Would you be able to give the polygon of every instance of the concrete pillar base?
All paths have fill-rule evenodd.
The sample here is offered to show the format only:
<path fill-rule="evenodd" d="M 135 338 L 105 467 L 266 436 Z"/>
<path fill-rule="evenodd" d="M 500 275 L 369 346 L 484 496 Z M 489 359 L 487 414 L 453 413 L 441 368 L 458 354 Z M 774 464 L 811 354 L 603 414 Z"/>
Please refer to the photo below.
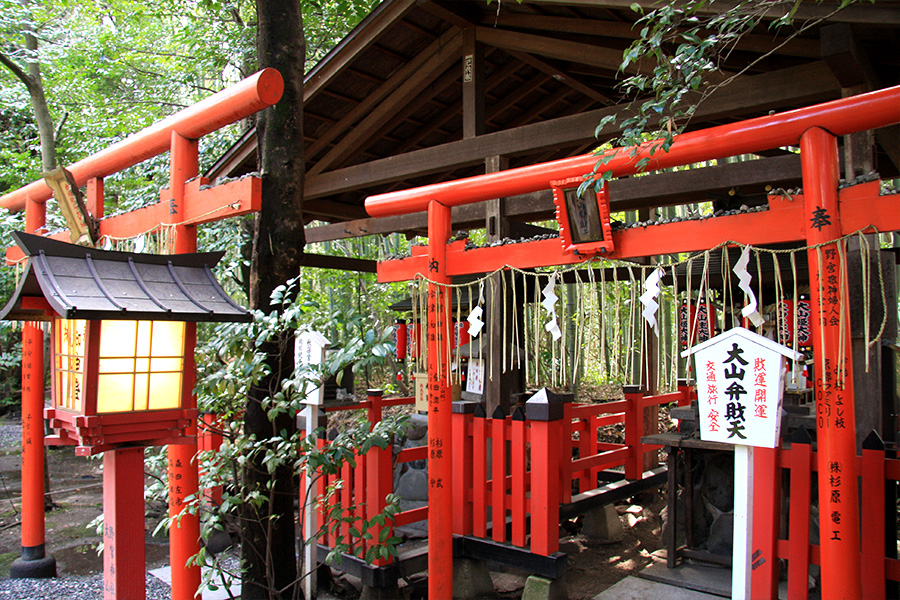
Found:
<path fill-rule="evenodd" d="M 453 600 L 472 600 L 494 598 L 495 592 L 490 574 L 484 561 L 461 557 L 455 557 L 453 563 Z"/>
<path fill-rule="evenodd" d="M 44 546 L 43 545 L 30 548 L 22 547 L 22 556 L 14 561 L 10 568 L 10 578 L 15 579 L 33 578 L 37 579 L 54 578 L 57 576 L 57 567 L 55 558 L 51 555 L 45 555 Z"/>
<path fill-rule="evenodd" d="M 604 544 L 616 543 L 624 540 L 624 529 L 620 518 L 615 508 L 612 504 L 608 504 L 601 507 L 593 509 L 587 512 L 584 519 L 582 533 L 585 538 L 592 542 Z"/>
<path fill-rule="evenodd" d="M 527 577 L 526 583 L 521 596 L 522 600 L 568 600 L 567 588 L 563 579 L 552 580 L 534 575 Z"/>

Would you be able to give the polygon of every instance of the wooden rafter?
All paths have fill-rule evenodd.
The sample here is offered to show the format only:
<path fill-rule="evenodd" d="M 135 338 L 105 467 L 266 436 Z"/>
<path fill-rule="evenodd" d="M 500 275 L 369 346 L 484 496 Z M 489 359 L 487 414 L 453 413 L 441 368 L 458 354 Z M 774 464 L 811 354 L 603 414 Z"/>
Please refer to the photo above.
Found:
<path fill-rule="evenodd" d="M 461 46 L 461 36 L 457 34 L 416 69 L 376 106 L 333 147 L 325 155 L 309 172 L 309 176 L 313 176 L 323 171 L 333 164 L 342 160 L 357 149 L 360 142 L 382 126 L 385 119 L 395 114 L 397 108 L 407 103 L 410 97 L 414 97 L 441 75 L 458 56 Z"/>

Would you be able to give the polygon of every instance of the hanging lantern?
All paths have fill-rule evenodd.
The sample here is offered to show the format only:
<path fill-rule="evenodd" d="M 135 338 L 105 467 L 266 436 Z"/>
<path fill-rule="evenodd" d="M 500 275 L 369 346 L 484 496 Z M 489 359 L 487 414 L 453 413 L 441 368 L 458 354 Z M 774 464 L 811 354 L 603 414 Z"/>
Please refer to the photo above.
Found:
<path fill-rule="evenodd" d="M 715 325 L 716 319 L 715 308 L 710 302 L 704 302 L 697 305 L 691 302 L 679 305 L 678 322 L 678 328 L 679 340 L 682 347 L 686 348 L 695 344 L 704 342 L 715 335 Z M 689 341 L 689 333 L 694 332 Z"/>
<path fill-rule="evenodd" d="M 407 325 L 405 320 L 396 320 L 394 326 L 395 355 L 397 362 L 404 362 L 407 356 L 408 338 L 408 334 Z"/>
<path fill-rule="evenodd" d="M 186 443 L 185 430 L 197 413 L 184 386 L 186 321 L 250 321 L 253 316 L 229 299 L 210 272 L 223 253 L 179 255 L 149 255 L 95 250 L 22 233 L 12 234 L 29 259 L 14 296 L 0 314 L 0 319 L 51 321 L 51 380 L 52 406 L 44 411 L 55 434 L 46 438 L 49 444 L 77 445 L 76 454 L 89 455 L 125 446 L 140 446 Z"/>
<path fill-rule="evenodd" d="M 585 179 L 580 177 L 550 182 L 553 192 L 553 197 L 556 208 L 556 216 L 565 253 L 587 256 L 605 252 L 611 252 L 614 248 L 610 221 L 609 202 L 607 188 L 605 182 L 599 193 L 590 185 L 579 194 L 579 188 Z"/>
<path fill-rule="evenodd" d="M 797 301 L 786 299 L 779 301 L 777 305 L 778 321 L 778 342 L 784 345 L 794 345 L 794 316 L 796 312 L 797 347 L 806 348 L 812 348 L 811 315 L 811 305 L 808 298 L 802 296 Z"/>

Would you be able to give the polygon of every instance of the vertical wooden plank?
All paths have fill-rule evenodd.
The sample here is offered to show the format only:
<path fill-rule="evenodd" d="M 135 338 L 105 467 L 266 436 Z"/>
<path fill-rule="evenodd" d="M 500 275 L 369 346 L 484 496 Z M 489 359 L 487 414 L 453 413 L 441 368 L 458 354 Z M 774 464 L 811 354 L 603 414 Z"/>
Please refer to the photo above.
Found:
<path fill-rule="evenodd" d="M 599 453 L 599 442 L 598 438 L 599 434 L 598 428 L 599 416 L 593 414 L 587 422 L 587 434 L 589 438 L 589 455 L 593 456 Z M 588 491 L 598 487 L 598 479 L 600 468 L 596 466 L 590 470 L 588 486 L 587 489 L 581 491 Z"/>
<path fill-rule="evenodd" d="M 453 491 L 454 499 L 453 530 L 456 535 L 472 535 L 472 500 L 470 496 L 472 492 L 473 472 L 473 448 L 471 432 L 473 417 L 474 403 L 466 402 L 453 402 L 453 412 L 452 435 L 453 441 Z"/>
<path fill-rule="evenodd" d="M 507 439 L 506 416 L 502 407 L 498 406 L 493 413 L 491 421 L 492 441 L 491 511 L 492 519 L 492 540 L 499 542 L 506 542 L 506 449 Z"/>
<path fill-rule="evenodd" d="M 473 417 L 473 459 L 472 474 L 473 478 L 472 489 L 473 495 L 472 499 L 473 507 L 473 535 L 482 538 L 486 537 L 487 525 L 486 507 L 487 503 L 487 478 L 486 465 L 487 461 L 486 440 L 487 436 L 486 415 L 483 405 L 479 404 L 476 408 Z"/>
<path fill-rule="evenodd" d="M 511 491 L 512 545 L 519 547 L 525 547 L 526 541 L 526 496 L 527 492 L 526 479 L 526 429 L 525 414 L 521 407 L 517 407 L 512 416 L 511 423 L 511 446 L 512 450 L 510 459 L 511 465 Z"/>
<path fill-rule="evenodd" d="M 559 432 L 557 451 L 559 480 L 558 487 L 560 494 L 557 502 L 565 504 L 571 502 L 572 478 L 572 461 L 573 451 L 571 410 L 572 406 L 572 402 L 564 402 L 563 407 L 563 419 L 559 422 L 560 434 Z"/>
<path fill-rule="evenodd" d="M 861 572 L 864 598 L 887 598 L 885 571 L 885 506 L 884 502 L 886 489 L 885 472 L 885 444 L 874 429 L 862 443 L 862 485 L 861 508 L 867 524 L 861 530 L 862 565 Z"/>
<path fill-rule="evenodd" d="M 812 470 L 811 449 L 811 440 L 806 429 L 801 427 L 793 434 L 789 460 L 790 468 L 790 491 L 788 563 L 788 600 L 804 600 L 808 598 L 809 552 L 809 511 L 811 496 L 811 474 Z"/>
<path fill-rule="evenodd" d="M 546 421 L 530 420 L 532 435 L 532 499 L 531 522 L 532 526 L 531 551 L 536 554 L 547 556 L 557 551 L 559 546 L 559 464 L 561 457 L 557 456 L 561 429 L 559 421 Z"/>

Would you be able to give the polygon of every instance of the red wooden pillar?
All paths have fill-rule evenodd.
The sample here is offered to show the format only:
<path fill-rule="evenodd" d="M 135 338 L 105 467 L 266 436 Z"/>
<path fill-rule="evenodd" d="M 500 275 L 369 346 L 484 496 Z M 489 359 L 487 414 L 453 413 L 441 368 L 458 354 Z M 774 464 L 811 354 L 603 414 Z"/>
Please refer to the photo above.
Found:
<path fill-rule="evenodd" d="M 849 306 L 846 268 L 837 244 L 828 244 L 808 252 L 812 313 L 818 454 L 822 588 L 822 599 L 851 599 L 861 597 L 860 550 L 855 428 Z M 808 244 L 815 245 L 841 237 L 841 220 L 838 201 L 839 172 L 836 137 L 823 129 L 811 128 L 801 136 L 801 155 Z"/>
<path fill-rule="evenodd" d="M 22 381 L 22 443 L 21 466 L 22 479 L 21 532 L 21 557 L 14 562 L 10 570 L 11 578 L 44 578 L 57 576 L 55 559 L 45 554 L 44 485 L 45 476 L 43 415 L 44 401 L 44 337 L 41 329 L 35 322 L 26 322 L 22 328 L 23 356 L 21 373 Z M 28 233 L 37 233 L 45 224 L 46 208 L 45 203 L 30 200 L 26 201 L 26 221 L 25 228 Z"/>
<path fill-rule="evenodd" d="M 144 600 L 145 594 L 144 495 L 143 448 L 129 448 L 104 452 L 103 495 L 104 521 L 104 548 L 103 553 L 104 575 L 104 600 Z"/>
<path fill-rule="evenodd" d="M 636 480 L 643 479 L 643 447 L 640 441 L 644 431 L 644 413 L 642 402 L 644 395 L 641 386 L 629 385 L 624 387 L 624 395 L 629 404 L 625 417 L 625 443 L 629 451 L 629 455 L 625 467 L 625 479 Z"/>
<path fill-rule="evenodd" d="M 531 553 L 548 556 L 559 550 L 560 462 L 571 458 L 558 456 L 562 431 L 562 406 L 557 410 L 550 405 L 543 412 L 526 404 L 526 414 L 531 427 Z"/>
<path fill-rule="evenodd" d="M 428 409 L 429 447 L 444 450 L 429 457 L 429 504 L 428 539 L 429 599 L 434 600 L 449 600 L 453 596 L 452 579 L 453 568 L 452 537 L 453 504 L 452 485 L 452 399 L 447 371 L 450 335 L 450 316 L 442 286 L 431 284 L 428 291 Z M 429 233 L 427 278 L 438 284 L 450 282 L 446 267 L 446 250 L 451 228 L 451 208 L 437 202 L 430 202 L 428 208 L 428 227 Z"/>
<path fill-rule="evenodd" d="M 192 600 L 201 582 L 200 566 L 186 567 L 187 560 L 200 551 L 200 528 L 198 515 L 186 514 L 172 522 L 169 532 L 170 544 L 170 558 L 173 600 Z M 168 451 L 169 515 L 174 518 L 182 512 L 187 496 L 199 497 L 199 466 L 196 461 L 197 445 L 195 440 L 189 444 L 169 445 Z M 184 213 L 185 182 L 198 174 L 198 145 L 196 140 L 189 140 L 174 132 L 171 136 L 171 157 L 169 189 L 171 196 L 169 207 L 170 223 L 179 223 Z M 196 399 L 193 393 L 196 375 L 194 355 L 196 343 L 196 323 L 186 323 L 184 374 L 182 390 L 182 407 L 187 408 L 196 408 Z M 174 253 L 196 252 L 196 227 L 177 226 L 175 230 Z M 196 436 L 197 429 L 195 421 L 186 432 L 191 436 Z"/>
<path fill-rule="evenodd" d="M 219 415 L 212 413 L 205 413 L 198 416 L 197 446 L 198 452 L 215 452 L 219 450 L 223 441 L 223 436 L 220 432 L 223 424 L 220 419 Z M 223 498 L 223 487 L 220 485 L 204 489 L 203 496 L 205 502 L 214 506 L 219 506 Z M 202 421 L 203 427 L 199 426 Z"/>

